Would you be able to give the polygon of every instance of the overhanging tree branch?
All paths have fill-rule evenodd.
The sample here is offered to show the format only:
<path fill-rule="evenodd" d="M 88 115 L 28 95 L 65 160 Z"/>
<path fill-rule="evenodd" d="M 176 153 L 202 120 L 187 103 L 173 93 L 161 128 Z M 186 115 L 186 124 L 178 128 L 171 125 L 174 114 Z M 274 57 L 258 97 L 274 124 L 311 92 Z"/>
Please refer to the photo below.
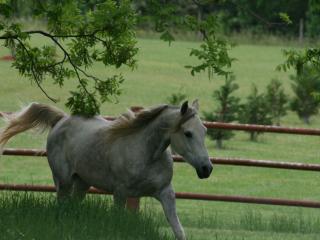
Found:
<path fill-rule="evenodd" d="M 45 95 L 48 98 L 53 102 L 56 103 L 58 100 L 49 96 L 48 94 L 43 88 L 40 83 L 39 77 L 38 76 L 34 68 L 35 64 L 32 57 L 30 53 L 26 47 L 23 43 L 19 38 L 15 38 L 15 40 L 17 40 L 21 47 L 22 47 L 29 57 L 32 63 L 31 65 L 31 69 L 35 82 L 39 88 Z"/>
<path fill-rule="evenodd" d="M 97 107 L 95 99 L 94 97 L 88 90 L 81 79 L 80 75 L 78 71 L 80 69 L 73 61 L 70 55 L 66 49 L 60 44 L 58 40 L 54 39 L 56 38 L 49 34 L 43 34 L 46 36 L 50 38 L 59 48 L 64 54 L 73 68 L 76 74 L 79 84 L 81 85 L 83 89 L 86 93 L 91 99 L 95 105 L 95 106 L 98 110 L 98 105 Z M 81 72 L 84 72 L 82 69 Z"/>
<path fill-rule="evenodd" d="M 96 62 L 102 62 L 106 67 L 111 66 L 118 68 L 124 65 L 134 67 L 136 62 L 134 58 L 138 50 L 135 39 L 134 28 L 136 21 L 136 17 L 130 1 L 121 1 L 117 3 L 111 0 L 99 2 L 90 12 L 83 8 L 82 3 L 73 1 L 45 1 L 47 2 L 36 1 L 32 8 L 32 14 L 46 20 L 48 31 L 33 29 L 29 31 L 22 31 L 22 25 L 11 20 L 14 14 L 9 2 L 1 4 L 0 15 L 0 40 L 4 40 L 5 47 L 17 49 L 16 58 L 13 65 L 21 75 L 31 78 L 46 96 L 55 102 L 56 100 L 48 95 L 41 85 L 46 78 L 50 77 L 54 83 L 62 87 L 66 79 L 76 78 L 78 82 L 77 88 L 70 91 L 66 104 L 73 114 L 92 116 L 98 114 L 101 103 L 108 100 L 115 99 L 120 93 L 120 85 L 123 80 L 121 74 L 100 78 L 88 73 L 86 69 Z M 37 34 L 52 41 L 54 46 L 42 44 L 34 45 L 30 44 L 30 37 Z M 61 52 L 62 58 L 57 60 L 56 51 Z"/>
<path fill-rule="evenodd" d="M 79 83 L 88 96 L 89 96 L 95 105 L 96 109 L 97 108 L 99 107 L 96 105 L 94 96 L 88 90 L 81 79 L 79 72 L 79 71 L 85 75 L 85 76 L 90 78 L 96 81 L 101 81 L 100 79 L 89 74 L 88 74 L 74 63 L 69 53 L 60 43 L 56 38 L 71 38 L 94 37 L 94 33 L 95 34 L 100 31 L 99 30 L 95 31 L 91 34 L 66 35 L 53 35 L 44 31 L 40 30 L 35 30 L 37 31 L 26 31 L 21 33 L 26 34 L 39 34 L 49 38 L 50 39 L 56 44 L 63 53 L 64 57 L 61 61 L 51 65 L 43 67 L 44 68 L 52 68 L 58 65 L 62 65 L 66 60 L 66 58 L 71 65 L 77 77 Z M 32 71 L 35 81 L 37 85 L 46 96 L 52 101 L 56 103 L 58 101 L 57 100 L 49 96 L 45 90 L 42 87 L 39 80 L 37 75 L 34 69 L 34 62 L 32 62 Z M 18 35 L 8 35 L 4 36 L 0 36 L 0 39 L 12 39 L 17 40 L 29 56 L 31 58 L 30 52 L 28 50 L 21 40 L 20 40 Z M 99 40 L 104 42 L 101 38 Z"/>

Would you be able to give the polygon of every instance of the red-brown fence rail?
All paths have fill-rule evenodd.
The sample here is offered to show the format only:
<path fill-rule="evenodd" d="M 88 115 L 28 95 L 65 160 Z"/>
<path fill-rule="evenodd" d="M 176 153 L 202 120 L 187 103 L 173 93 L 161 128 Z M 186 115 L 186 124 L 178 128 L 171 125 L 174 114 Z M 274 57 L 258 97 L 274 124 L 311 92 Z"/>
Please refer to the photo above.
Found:
<path fill-rule="evenodd" d="M 275 133 L 290 134 L 303 135 L 307 135 L 320 136 L 320 129 L 300 128 L 287 127 L 263 125 L 242 124 L 234 123 L 213 122 L 203 121 L 204 125 L 208 128 L 222 129 L 227 130 L 236 130 L 247 131 L 266 132 Z M 114 120 L 115 118 L 116 117 L 106 116 L 105 115 L 105 119 L 110 120 Z"/>
<path fill-rule="evenodd" d="M 259 198 L 255 197 L 235 196 L 217 195 L 201 194 L 181 192 L 176 192 L 176 198 L 181 199 L 196 200 L 215 201 L 232 202 L 243 203 L 266 204 L 270 205 L 291 206 L 299 207 L 316 208 L 320 208 L 320 202 L 312 201 L 303 201 L 282 199 L 270 198 Z M 55 192 L 56 190 L 54 186 L 38 185 L 22 185 L 4 184 L 0 184 L 0 190 L 21 191 L 47 192 Z M 88 192 L 92 194 L 107 194 L 111 195 L 112 194 L 95 188 L 90 188 Z"/>
<path fill-rule="evenodd" d="M 305 163 L 287 162 L 278 161 L 262 160 L 232 158 L 210 157 L 210 159 L 213 164 L 242 166 L 259 167 L 273 168 L 288 169 L 297 170 L 316 171 L 320 171 L 320 164 L 309 164 Z M 41 157 L 46 156 L 46 150 L 30 149 L 12 149 L 8 148 L 3 150 L 3 155 L 20 156 L 37 156 Z M 184 162 L 183 158 L 179 156 L 173 156 L 174 162 Z"/>
<path fill-rule="evenodd" d="M 204 121 L 204 125 L 208 128 L 213 128 L 231 130 L 255 131 L 260 132 L 266 132 L 279 133 L 290 134 L 309 135 L 320 136 L 320 129 L 299 128 L 285 127 L 275 126 L 259 125 L 239 124 L 231 123 L 211 122 Z"/>

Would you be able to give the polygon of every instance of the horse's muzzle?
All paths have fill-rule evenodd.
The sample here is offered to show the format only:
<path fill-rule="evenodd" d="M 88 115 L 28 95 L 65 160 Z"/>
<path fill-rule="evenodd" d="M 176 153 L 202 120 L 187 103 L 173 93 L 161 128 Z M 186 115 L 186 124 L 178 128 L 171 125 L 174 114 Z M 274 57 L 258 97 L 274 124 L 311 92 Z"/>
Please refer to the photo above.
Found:
<path fill-rule="evenodd" d="M 209 177 L 213 169 L 213 167 L 210 163 L 210 165 L 206 165 L 202 166 L 201 167 L 196 169 L 198 177 L 201 179 L 204 179 Z"/>

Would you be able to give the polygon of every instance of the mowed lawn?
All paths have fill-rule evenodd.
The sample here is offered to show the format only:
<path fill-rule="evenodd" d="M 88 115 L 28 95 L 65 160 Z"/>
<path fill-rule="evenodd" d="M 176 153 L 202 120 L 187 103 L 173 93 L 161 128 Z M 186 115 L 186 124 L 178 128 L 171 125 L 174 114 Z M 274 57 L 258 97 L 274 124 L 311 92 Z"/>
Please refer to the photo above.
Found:
<path fill-rule="evenodd" d="M 179 215 L 187 233 L 193 239 L 221 239 L 225 240 L 256 239 L 318 239 L 320 232 L 320 210 L 300 208 L 199 201 L 177 200 Z M 124 68 L 120 70 L 126 78 L 118 104 L 105 103 L 101 111 L 105 115 L 117 115 L 133 105 L 148 106 L 166 102 L 167 96 L 182 90 L 190 99 L 199 98 L 200 108 L 207 111 L 215 108 L 216 104 L 211 97 L 213 90 L 223 84 L 223 79 L 216 77 L 208 81 L 206 73 L 192 77 L 184 65 L 197 64 L 197 60 L 188 56 L 190 49 L 199 46 L 196 42 L 174 42 L 171 47 L 161 41 L 140 39 L 138 44 L 140 51 L 138 57 L 138 68 L 134 71 Z M 208 180 L 199 180 L 193 168 L 185 164 L 175 164 L 173 182 L 176 191 L 218 194 L 252 196 L 313 200 L 320 200 L 320 174 L 315 172 L 238 167 L 215 165 L 213 175 Z M 320 137 L 279 134 L 262 134 L 257 142 L 248 142 L 248 133 L 236 132 L 236 136 L 225 143 L 225 150 L 216 150 L 214 141 L 207 140 L 207 145 L 211 156 L 236 157 L 311 163 L 320 163 Z M 283 82 L 288 94 L 292 97 L 289 76 L 293 72 L 285 73 L 275 71 L 275 67 L 284 60 L 280 51 L 285 47 L 267 46 L 239 45 L 231 51 L 231 55 L 237 59 L 232 66 L 240 88 L 236 94 L 244 100 L 249 93 L 253 82 L 261 91 L 265 91 L 265 87 L 271 79 L 277 77 Z M 52 104 L 30 81 L 19 76 L 16 70 L 10 68 L 11 62 L 0 61 L 0 111 L 15 111 L 21 106 L 33 101 Z M 17 183 L 52 184 L 50 169 L 44 158 L 34 158 L 2 156 L 0 160 L 0 182 Z M 14 138 L 6 147 L 45 148 L 45 135 L 26 133 Z M 66 82 L 66 88 L 62 90 L 48 82 L 43 85 L 50 95 L 61 100 L 57 106 L 66 110 L 63 104 L 68 96 L 66 92 L 76 86 L 76 80 Z M 310 126 L 305 125 L 290 111 L 281 124 L 285 126 L 320 128 L 320 115 L 313 117 Z M 117 70 L 106 70 L 102 65 L 96 64 L 90 73 L 103 77 Z M 160 212 L 160 203 L 146 198 L 142 205 Z M 8 53 L 2 46 L 0 56 Z M 168 231 L 167 224 L 163 221 L 164 231 Z M 35 43 L 42 40 L 36 38 Z"/>

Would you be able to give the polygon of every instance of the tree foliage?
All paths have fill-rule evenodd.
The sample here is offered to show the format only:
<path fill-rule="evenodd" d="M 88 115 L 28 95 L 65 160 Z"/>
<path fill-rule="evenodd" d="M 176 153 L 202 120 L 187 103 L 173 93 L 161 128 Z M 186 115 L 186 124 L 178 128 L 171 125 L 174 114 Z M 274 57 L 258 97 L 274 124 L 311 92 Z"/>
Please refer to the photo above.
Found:
<path fill-rule="evenodd" d="M 215 75 L 221 75 L 225 76 L 229 74 L 232 62 L 234 59 L 229 56 L 228 52 L 232 46 L 228 42 L 218 36 L 218 30 L 219 22 L 216 15 L 213 12 L 200 19 L 185 9 L 190 9 L 190 6 L 182 1 L 173 1 L 169 3 L 164 1 L 157 1 L 153 0 L 149 1 L 144 1 L 143 8 L 140 4 L 140 10 L 143 9 L 143 16 L 139 19 L 147 19 L 154 23 L 154 29 L 161 34 L 160 38 L 170 43 L 175 40 L 174 33 L 173 35 L 174 29 L 183 29 L 197 33 L 200 33 L 202 40 L 200 47 L 191 49 L 190 56 L 194 56 L 199 60 L 199 64 L 194 66 L 190 65 L 185 66 L 189 70 L 193 76 L 197 73 L 204 71 L 207 71 L 210 79 Z M 223 1 L 188 1 L 192 5 L 191 9 L 203 9 L 204 6 L 208 6 L 209 3 L 213 5 Z"/>
<path fill-rule="evenodd" d="M 309 37 L 314 38 L 319 37 L 320 33 L 320 1 L 318 0 L 309 0 L 308 3 L 307 20 L 308 20 L 306 25 L 307 29 L 307 33 Z"/>
<path fill-rule="evenodd" d="M 209 121 L 224 122 L 228 123 L 237 120 L 237 115 L 239 106 L 240 98 L 233 96 L 234 92 L 239 88 L 238 84 L 234 83 L 235 79 L 235 75 L 231 75 L 225 78 L 225 84 L 218 89 L 214 91 L 212 96 L 215 101 L 217 108 L 213 111 L 207 112 L 203 112 L 204 118 Z M 230 131 L 218 129 L 208 129 L 208 134 L 211 139 L 216 141 L 216 145 L 219 149 L 223 147 L 222 142 L 233 137 L 235 135 Z"/>
<path fill-rule="evenodd" d="M 119 68 L 124 65 L 134 68 L 136 64 L 135 56 L 138 50 L 136 46 L 135 29 L 137 18 L 137 7 L 138 3 L 129 1 L 96 0 L 86 1 L 61 0 L 57 1 L 49 0 L 34 0 L 31 6 L 32 17 L 44 20 L 47 24 L 46 30 L 37 29 L 24 31 L 22 25 L 11 20 L 18 8 L 17 2 L 12 0 L 2 0 L 0 8 L 0 40 L 4 40 L 4 45 L 8 48 L 14 50 L 16 59 L 13 65 L 22 75 L 34 81 L 44 94 L 53 101 L 57 100 L 46 92 L 42 84 L 49 76 L 52 80 L 62 88 L 66 79 L 76 79 L 77 83 L 76 89 L 72 90 L 66 104 L 73 114 L 81 114 L 87 116 L 91 116 L 99 113 L 101 104 L 106 101 L 116 101 L 118 96 L 121 92 L 121 84 L 124 80 L 121 74 L 99 78 L 89 72 L 90 67 L 97 62 L 101 62 L 107 67 L 114 67 Z M 186 14 L 181 14 L 180 2 L 165 3 L 167 2 L 150 0 L 142 3 L 145 9 L 144 16 L 148 16 L 155 30 L 161 34 L 160 38 L 171 43 L 175 39 L 171 31 L 175 27 L 183 27 L 193 31 L 200 31 L 203 37 L 203 42 L 198 49 L 192 49 L 190 55 L 196 56 L 200 62 L 197 66 L 189 66 L 193 75 L 198 72 L 207 70 L 211 78 L 213 74 L 222 75 L 228 75 L 232 60 L 228 54 L 229 46 L 226 42 L 216 36 L 216 20 L 213 16 L 209 16 L 200 22 L 196 21 L 194 17 Z M 32 45 L 31 40 L 34 35 L 38 35 L 51 41 L 51 45 L 36 46 Z M 201 2 L 195 1 L 197 7 L 202 7 Z"/>
<path fill-rule="evenodd" d="M 286 59 L 284 63 L 280 64 L 277 66 L 277 70 L 282 71 L 280 70 L 286 71 L 292 68 L 294 69 L 297 75 L 300 75 L 303 71 L 303 69 L 305 65 L 309 65 L 309 67 L 320 68 L 320 49 L 318 48 L 306 48 L 308 49 L 300 50 L 293 49 L 289 50 L 283 50 L 283 53 Z"/>
<path fill-rule="evenodd" d="M 272 79 L 270 83 L 267 86 L 266 99 L 268 106 L 268 110 L 271 116 L 272 120 L 272 121 L 276 123 L 276 125 L 280 125 L 280 121 L 281 117 L 285 116 L 288 108 L 287 104 L 289 99 L 287 95 L 285 94 L 284 89 L 281 83 L 278 79 Z"/>
<path fill-rule="evenodd" d="M 291 109 L 297 113 L 300 119 L 302 119 L 305 123 L 309 124 L 311 116 L 318 113 L 320 105 L 320 99 L 316 98 L 313 94 L 316 93 L 320 94 L 320 69 L 306 65 L 303 69 L 301 73 L 296 75 L 291 76 L 292 84 L 292 88 L 295 95 L 293 99 L 292 99 L 290 103 Z"/>
<path fill-rule="evenodd" d="M 320 68 L 320 48 L 307 48 L 303 50 L 294 50 L 296 49 L 288 50 L 284 50 L 283 52 L 286 58 L 285 62 L 277 66 L 277 70 L 282 71 L 280 70 L 286 71 L 292 67 L 295 71 L 295 75 L 294 79 L 299 82 L 304 80 L 309 81 L 311 78 L 305 75 L 309 73 L 312 75 L 316 72 L 318 72 Z M 310 97 L 316 102 L 320 100 L 320 94 L 319 89 L 315 88 L 313 89 L 309 89 L 310 93 Z M 305 118 L 305 122 L 309 122 L 308 117 Z M 295 105 L 294 109 L 297 109 L 298 104 L 293 104 Z M 299 85 L 301 84 L 297 84 L 297 86 Z"/>
<path fill-rule="evenodd" d="M 197 21 L 195 17 L 188 16 L 187 20 L 187 24 L 192 30 L 197 31 L 201 33 L 203 38 L 203 43 L 201 44 L 199 49 L 192 49 L 189 56 L 196 56 L 200 61 L 199 65 L 193 66 L 187 65 L 186 68 L 190 69 L 191 73 L 193 76 L 197 73 L 207 70 L 209 79 L 215 74 L 219 75 L 226 76 L 231 73 L 230 70 L 232 62 L 236 59 L 230 57 L 228 53 L 231 47 L 231 45 L 221 38 L 217 37 L 218 20 L 216 16 L 212 15 L 206 18 L 206 19 L 201 21 Z"/>
<path fill-rule="evenodd" d="M 168 97 L 167 97 L 166 101 L 172 105 L 176 106 L 181 104 L 185 99 L 186 101 L 187 96 L 182 90 L 181 88 L 177 93 L 174 93 L 172 94 Z"/>
<path fill-rule="evenodd" d="M 268 110 L 268 104 L 266 100 L 266 98 L 264 94 L 258 92 L 257 86 L 253 84 L 251 92 L 247 98 L 245 103 L 241 105 L 239 112 L 239 121 L 242 123 L 249 124 L 270 125 L 272 124 L 271 117 Z M 257 139 L 258 135 L 262 133 L 260 132 L 256 132 L 252 131 L 251 133 L 250 131 L 250 140 L 253 141 L 257 141 Z"/>
<path fill-rule="evenodd" d="M 121 75 L 110 76 L 102 79 L 90 74 L 87 69 L 97 62 L 103 63 L 106 67 L 111 66 L 118 68 L 125 64 L 133 69 L 136 63 L 134 57 L 137 52 L 135 33 L 133 29 L 135 22 L 135 16 L 129 1 L 122 1 L 118 3 L 108 0 L 96 5 L 94 11 L 81 12 L 81 5 L 76 1 L 68 0 L 64 1 L 35 1 L 32 11 L 35 17 L 47 20 L 47 31 L 37 29 L 35 30 L 24 31 L 20 24 L 10 21 L 13 11 L 10 4 L 3 3 L 1 13 L 4 18 L 0 22 L 0 39 L 5 40 L 4 45 L 16 51 L 14 66 L 22 75 L 31 79 L 51 100 L 57 101 L 42 88 L 42 83 L 48 76 L 52 78 L 54 83 L 63 86 L 65 79 L 77 79 L 77 89 L 71 92 L 66 105 L 71 109 L 72 113 L 90 116 L 98 114 L 100 105 L 107 100 L 115 100 L 120 93 L 119 87 L 123 80 Z M 50 40 L 52 45 L 35 46 L 31 44 L 32 35 L 39 35 Z"/>

